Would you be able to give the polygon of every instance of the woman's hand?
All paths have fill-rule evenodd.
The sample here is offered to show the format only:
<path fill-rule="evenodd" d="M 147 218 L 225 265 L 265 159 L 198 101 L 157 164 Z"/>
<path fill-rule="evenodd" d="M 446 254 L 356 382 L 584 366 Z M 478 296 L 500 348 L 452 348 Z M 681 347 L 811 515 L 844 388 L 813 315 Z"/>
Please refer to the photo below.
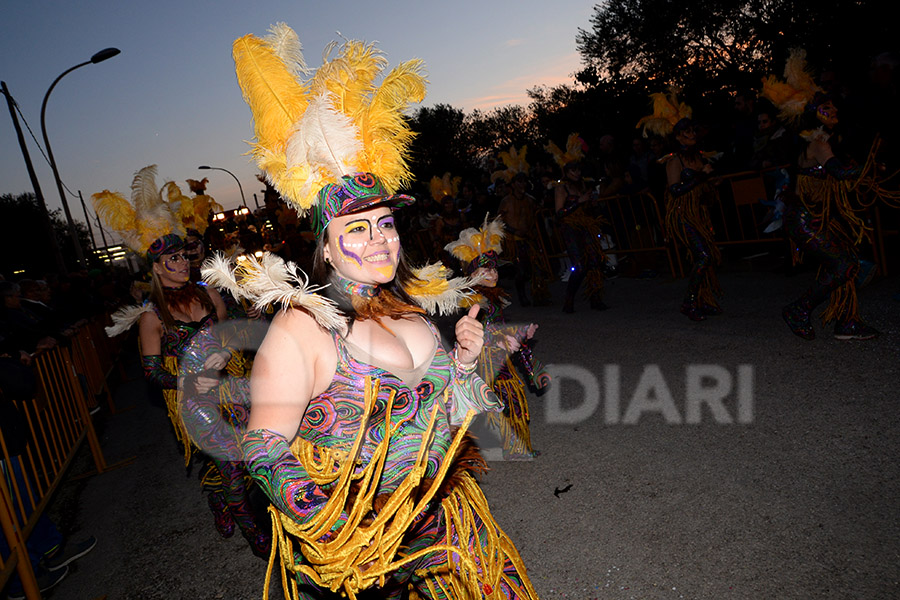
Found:
<path fill-rule="evenodd" d="M 211 354 L 204 363 L 204 370 L 210 369 L 215 370 L 220 370 L 224 368 L 230 360 L 231 356 L 230 352 L 224 350 Z"/>
<path fill-rule="evenodd" d="M 205 394 L 220 384 L 220 382 L 218 378 L 202 376 L 196 376 L 194 388 L 197 394 Z"/>
<path fill-rule="evenodd" d="M 481 352 L 484 342 L 484 329 L 482 324 L 477 319 L 477 315 L 481 307 L 476 304 L 470 308 L 467 314 L 458 321 L 455 328 L 456 340 L 456 357 L 459 363 L 463 365 L 471 365 L 476 362 Z"/>

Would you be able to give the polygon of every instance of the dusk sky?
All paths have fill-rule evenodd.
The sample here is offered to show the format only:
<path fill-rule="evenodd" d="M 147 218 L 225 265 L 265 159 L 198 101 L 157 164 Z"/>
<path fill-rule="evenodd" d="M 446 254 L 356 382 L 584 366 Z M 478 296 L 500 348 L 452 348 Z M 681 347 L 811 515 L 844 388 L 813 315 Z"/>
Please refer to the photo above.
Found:
<path fill-rule="evenodd" d="M 90 208 L 90 195 L 107 187 L 127 195 L 134 172 L 149 164 L 159 164 L 159 183 L 173 179 L 188 193 L 184 179 L 210 177 L 208 192 L 228 209 L 241 203 L 236 183 L 226 172 L 196 170 L 200 164 L 230 169 L 240 180 L 249 206 L 262 187 L 254 176 L 258 171 L 245 154 L 252 132 L 249 107 L 242 101 L 231 58 L 231 42 L 245 34 L 265 35 L 270 25 L 283 20 L 298 33 L 308 65 L 318 68 L 325 44 L 342 36 L 377 43 L 391 66 L 416 57 L 426 62 L 429 84 L 424 106 L 446 103 L 467 111 L 527 102 L 526 90 L 535 86 L 569 83 L 581 63 L 574 44 L 578 28 L 588 28 L 595 1 L 459 0 L 454 2 L 282 0 L 156 0 L 139 3 L 131 0 L 4 0 L 0 9 L 0 75 L 39 141 L 42 97 L 58 75 L 107 47 L 118 47 L 123 53 L 103 63 L 82 67 L 63 78 L 51 93 L 46 112 L 47 133 L 62 179 L 73 192 L 81 191 Z M 0 123 L 0 194 L 33 191 L 5 103 Z M 50 168 L 24 126 L 28 147 L 50 210 L 61 206 Z M 75 218 L 84 220 L 76 197 L 69 202 Z"/>

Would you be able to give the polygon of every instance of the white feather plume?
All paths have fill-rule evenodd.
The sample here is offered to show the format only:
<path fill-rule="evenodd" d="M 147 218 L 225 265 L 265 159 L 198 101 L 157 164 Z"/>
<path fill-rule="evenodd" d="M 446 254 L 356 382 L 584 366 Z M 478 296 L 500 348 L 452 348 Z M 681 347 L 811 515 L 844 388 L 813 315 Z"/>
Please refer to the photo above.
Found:
<path fill-rule="evenodd" d="M 283 22 L 279 22 L 269 28 L 269 34 L 265 39 L 274 52 L 284 63 L 288 70 L 299 81 L 303 76 L 307 76 L 310 72 L 302 52 L 302 45 L 296 32 Z"/>
<path fill-rule="evenodd" d="M 437 262 L 413 270 L 414 276 L 423 284 L 410 286 L 405 290 L 416 303 L 430 314 L 448 315 L 458 312 L 462 306 L 463 300 L 473 294 L 472 286 L 475 285 L 472 279 L 468 277 L 462 277 L 450 278 L 451 271 L 441 263 Z"/>
<path fill-rule="evenodd" d="M 140 305 L 134 305 L 122 308 L 110 315 L 114 325 L 105 328 L 108 337 L 114 337 L 130 329 L 140 318 L 143 313 L 148 312 L 154 309 L 154 305 L 150 301 Z"/>
<path fill-rule="evenodd" d="M 330 330 L 341 330 L 346 326 L 346 320 L 333 301 L 318 293 L 325 287 L 310 285 L 308 277 L 295 263 L 285 261 L 277 255 L 266 252 L 260 261 L 251 256 L 244 257 L 237 266 L 233 266 L 223 255 L 216 255 L 204 263 L 202 274 L 205 281 L 211 285 L 227 290 L 237 299 L 246 299 L 262 310 L 274 305 L 286 310 L 291 307 L 302 309 L 312 316 L 321 327 Z"/>
<path fill-rule="evenodd" d="M 358 129 L 349 117 L 333 106 L 334 96 L 328 92 L 324 92 L 310 102 L 299 125 L 288 140 L 286 156 L 288 169 L 297 165 L 308 164 L 316 165 L 323 171 L 321 175 L 337 179 L 356 171 L 355 164 L 357 155 L 363 150 Z"/>

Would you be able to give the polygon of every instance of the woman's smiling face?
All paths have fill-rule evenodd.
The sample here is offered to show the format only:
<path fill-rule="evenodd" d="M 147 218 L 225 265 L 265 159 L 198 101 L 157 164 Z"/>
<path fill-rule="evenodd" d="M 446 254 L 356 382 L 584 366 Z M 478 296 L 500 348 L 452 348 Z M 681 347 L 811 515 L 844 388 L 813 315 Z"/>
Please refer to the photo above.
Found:
<path fill-rule="evenodd" d="M 339 275 L 354 282 L 372 285 L 388 283 L 394 279 L 399 261 L 400 242 L 391 209 L 386 206 L 380 206 L 362 212 L 334 218 L 327 226 L 328 241 L 324 249 L 324 257 L 328 260 Z"/>

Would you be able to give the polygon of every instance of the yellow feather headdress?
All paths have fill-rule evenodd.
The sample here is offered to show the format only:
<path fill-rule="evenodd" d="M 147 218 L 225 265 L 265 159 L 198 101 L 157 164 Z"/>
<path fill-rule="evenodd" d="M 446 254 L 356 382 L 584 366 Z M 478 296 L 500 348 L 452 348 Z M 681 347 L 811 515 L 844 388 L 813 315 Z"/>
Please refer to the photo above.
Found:
<path fill-rule="evenodd" d="M 776 76 L 771 75 L 763 79 L 763 87 L 760 95 L 771 101 L 779 110 L 779 116 L 786 121 L 796 122 L 801 117 L 808 103 L 814 99 L 816 94 L 824 91 L 815 82 L 806 67 L 806 52 L 802 49 L 796 48 L 791 50 L 784 69 L 784 75 L 785 81 L 779 81 Z"/>
<path fill-rule="evenodd" d="M 440 202 L 446 196 L 456 197 L 458 192 L 461 181 L 461 176 L 452 177 L 448 171 L 440 178 L 436 176 L 432 177 L 430 184 L 430 192 L 432 197 L 436 202 Z"/>
<path fill-rule="evenodd" d="M 635 128 L 643 128 L 643 136 L 648 138 L 648 132 L 665 137 L 671 133 L 675 125 L 682 119 L 692 117 L 692 110 L 690 106 L 678 100 L 677 91 L 673 88 L 667 93 L 655 93 L 650 95 L 653 106 L 653 113 L 640 119 Z"/>
<path fill-rule="evenodd" d="M 408 147 L 414 135 L 403 113 L 410 103 L 424 100 L 426 82 L 422 60 L 404 61 L 385 75 L 386 60 L 372 44 L 349 40 L 340 45 L 333 43 L 326 48 L 323 63 L 312 77 L 306 66 L 296 33 L 283 22 L 271 27 L 267 37 L 243 36 L 233 43 L 233 55 L 238 81 L 253 116 L 255 136 L 250 153 L 264 173 L 267 181 L 302 215 L 314 207 L 318 215 L 334 216 L 334 207 L 322 206 L 331 198 L 318 193 L 329 185 L 340 185 L 345 178 L 361 173 L 372 173 L 390 195 L 409 183 L 410 177 L 407 163 Z"/>
<path fill-rule="evenodd" d="M 567 163 L 581 161 L 587 148 L 585 143 L 580 137 L 578 133 L 571 133 L 568 137 L 566 146 L 566 150 L 564 153 L 552 140 L 545 146 L 545 150 L 551 154 L 558 165 L 563 169 Z"/>
<path fill-rule="evenodd" d="M 499 256 L 502 251 L 502 242 L 505 235 L 504 223 L 499 217 L 489 222 L 486 214 L 484 223 L 480 229 L 468 228 L 462 231 L 459 239 L 446 245 L 445 249 L 462 263 L 470 272 L 481 266 L 492 267 L 496 268 Z"/>
<path fill-rule="evenodd" d="M 210 214 L 223 211 L 223 207 L 216 202 L 212 197 L 201 193 L 193 197 L 186 196 L 175 182 L 168 182 L 165 187 L 167 198 L 172 210 L 180 219 L 185 230 L 195 230 L 202 236 L 208 227 Z M 186 181 L 193 190 L 199 189 L 193 184 L 200 183 L 190 179 Z"/>
<path fill-rule="evenodd" d="M 111 229 L 120 235 L 128 246 L 140 255 L 145 255 L 155 241 L 169 234 L 184 236 L 184 227 L 177 213 L 167 200 L 168 184 L 161 191 L 156 185 L 157 165 L 150 165 L 136 172 L 131 187 L 131 203 L 119 192 L 103 191 L 92 195 L 92 203 L 99 218 Z"/>
<path fill-rule="evenodd" d="M 518 151 L 514 146 L 510 146 L 509 151 L 505 152 L 500 152 L 499 156 L 506 168 L 505 170 L 498 170 L 491 174 L 491 180 L 495 182 L 498 178 L 502 178 L 507 182 L 511 181 L 514 177 L 520 173 L 528 174 L 529 170 L 529 166 L 526 160 L 527 145 L 523 145 Z"/>

